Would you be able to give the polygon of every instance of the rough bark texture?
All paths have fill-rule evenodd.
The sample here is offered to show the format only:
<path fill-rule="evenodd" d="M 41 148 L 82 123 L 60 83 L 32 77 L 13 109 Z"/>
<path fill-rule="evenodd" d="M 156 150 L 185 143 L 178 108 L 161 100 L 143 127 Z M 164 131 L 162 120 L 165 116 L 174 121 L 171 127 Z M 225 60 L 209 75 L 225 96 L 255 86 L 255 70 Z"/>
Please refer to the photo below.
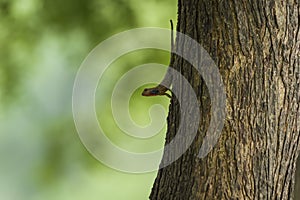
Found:
<path fill-rule="evenodd" d="M 182 157 L 167 167 L 160 169 L 151 192 L 150 199 L 178 200 L 195 199 L 293 199 L 294 179 L 299 146 L 300 126 L 300 50 L 300 35 L 299 30 L 300 22 L 300 15 L 299 0 L 254 0 L 250 1 L 242 0 L 178 0 L 178 21 L 177 30 L 190 36 L 199 42 L 210 54 L 219 68 L 224 82 L 227 98 L 227 114 L 222 134 L 213 150 L 203 159 L 198 159 L 197 155 L 210 119 L 210 102 L 208 93 L 204 83 L 187 62 L 177 56 L 173 64 L 190 82 L 198 96 L 201 113 L 200 125 L 196 139 Z M 180 117 L 178 113 L 179 107 L 178 102 L 173 98 L 170 107 L 166 144 L 174 137 Z M 189 49 L 188 44 L 183 44 L 176 47 Z M 175 82 L 172 87 L 181 87 L 180 83 Z"/>

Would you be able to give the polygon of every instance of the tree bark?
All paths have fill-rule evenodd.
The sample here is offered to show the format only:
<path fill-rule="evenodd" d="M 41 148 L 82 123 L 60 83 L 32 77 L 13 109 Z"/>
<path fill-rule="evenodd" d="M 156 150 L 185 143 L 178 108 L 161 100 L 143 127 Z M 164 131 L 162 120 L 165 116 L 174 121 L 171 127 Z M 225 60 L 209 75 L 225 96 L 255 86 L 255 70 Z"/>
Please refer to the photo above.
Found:
<path fill-rule="evenodd" d="M 254 0 L 250 1 L 240 0 L 178 0 L 178 18 L 177 31 L 188 35 L 197 41 L 206 49 L 217 65 L 225 85 L 227 110 L 224 128 L 218 142 L 210 153 L 203 159 L 197 158 L 211 115 L 209 94 L 204 82 L 190 65 L 177 55 L 171 65 L 188 79 L 198 97 L 200 112 L 200 123 L 197 135 L 193 143 L 181 157 L 170 165 L 159 170 L 150 196 L 150 200 L 220 199 L 293 199 L 294 179 L 299 146 L 300 120 L 300 32 L 300 15 L 299 0 Z M 168 129 L 166 139 L 166 144 L 171 141 L 177 131 L 180 118 L 178 101 L 172 97 L 168 119 Z M 176 39 L 177 48 L 188 48 L 188 44 L 179 44 Z M 183 87 L 175 79 L 172 87 Z M 194 59 L 200 59 L 196 55 Z M 163 159 L 168 155 L 164 154 Z"/>

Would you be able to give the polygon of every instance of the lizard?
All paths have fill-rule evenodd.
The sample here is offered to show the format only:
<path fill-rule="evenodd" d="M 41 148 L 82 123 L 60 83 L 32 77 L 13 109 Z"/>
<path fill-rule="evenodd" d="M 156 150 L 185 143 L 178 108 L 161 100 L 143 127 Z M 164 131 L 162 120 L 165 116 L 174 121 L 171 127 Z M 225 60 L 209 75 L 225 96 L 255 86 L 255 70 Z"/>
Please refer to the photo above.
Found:
<path fill-rule="evenodd" d="M 142 96 L 161 96 L 165 95 L 170 98 L 171 98 L 171 95 L 167 93 L 166 92 L 171 89 L 169 89 L 172 83 L 172 76 L 170 70 L 170 65 L 174 63 L 173 61 L 174 57 L 174 43 L 173 28 L 173 24 L 172 20 L 170 20 L 171 28 L 171 51 L 170 62 L 166 73 L 163 79 L 160 84 L 159 83 L 156 87 L 150 88 L 145 88 L 142 93 Z"/>

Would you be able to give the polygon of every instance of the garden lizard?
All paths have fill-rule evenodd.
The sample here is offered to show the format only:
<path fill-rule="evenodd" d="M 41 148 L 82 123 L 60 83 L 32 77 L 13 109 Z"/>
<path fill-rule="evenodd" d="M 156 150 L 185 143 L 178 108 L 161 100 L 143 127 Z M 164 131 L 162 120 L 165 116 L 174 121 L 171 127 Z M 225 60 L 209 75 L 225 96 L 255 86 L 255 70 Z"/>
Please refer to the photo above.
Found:
<path fill-rule="evenodd" d="M 170 98 L 171 98 L 171 95 L 167 93 L 166 92 L 171 89 L 169 89 L 172 83 L 172 75 L 170 71 L 170 65 L 174 63 L 173 61 L 174 57 L 174 45 L 173 28 L 173 24 L 172 20 L 170 20 L 171 28 L 171 54 L 169 66 L 165 75 L 163 79 L 159 85 L 155 87 L 151 88 L 145 88 L 142 94 L 142 96 L 160 96 L 165 95 Z"/>

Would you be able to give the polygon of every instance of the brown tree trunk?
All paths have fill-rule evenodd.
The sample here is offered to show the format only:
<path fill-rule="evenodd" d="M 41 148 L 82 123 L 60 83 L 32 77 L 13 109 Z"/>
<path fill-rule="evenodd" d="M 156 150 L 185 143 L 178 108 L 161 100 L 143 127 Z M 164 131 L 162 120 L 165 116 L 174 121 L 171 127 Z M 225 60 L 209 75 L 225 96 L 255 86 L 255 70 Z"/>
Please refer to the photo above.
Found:
<path fill-rule="evenodd" d="M 201 159 L 197 157 L 201 145 L 211 116 L 210 99 L 204 82 L 188 63 L 177 55 L 172 65 L 188 79 L 198 96 L 200 112 L 200 125 L 195 140 L 185 153 L 175 162 L 159 171 L 151 192 L 150 199 L 178 200 L 193 199 L 292 199 L 294 187 L 294 178 L 299 147 L 300 119 L 300 35 L 299 31 L 300 23 L 300 10 L 299 0 L 254 0 L 250 1 L 240 0 L 178 0 L 178 20 L 177 31 L 184 33 L 196 40 L 206 49 L 217 65 L 225 85 L 227 110 L 224 128 L 218 142 L 207 156 Z M 178 128 L 179 119 L 179 103 L 173 98 L 171 103 L 168 121 L 168 130 L 166 138 L 166 144 L 173 138 Z M 177 48 L 187 48 L 188 44 L 178 44 L 177 38 Z M 174 79 L 173 88 L 182 86 Z M 198 60 L 198 55 L 193 58 Z M 165 153 L 163 160 L 167 157 Z"/>

